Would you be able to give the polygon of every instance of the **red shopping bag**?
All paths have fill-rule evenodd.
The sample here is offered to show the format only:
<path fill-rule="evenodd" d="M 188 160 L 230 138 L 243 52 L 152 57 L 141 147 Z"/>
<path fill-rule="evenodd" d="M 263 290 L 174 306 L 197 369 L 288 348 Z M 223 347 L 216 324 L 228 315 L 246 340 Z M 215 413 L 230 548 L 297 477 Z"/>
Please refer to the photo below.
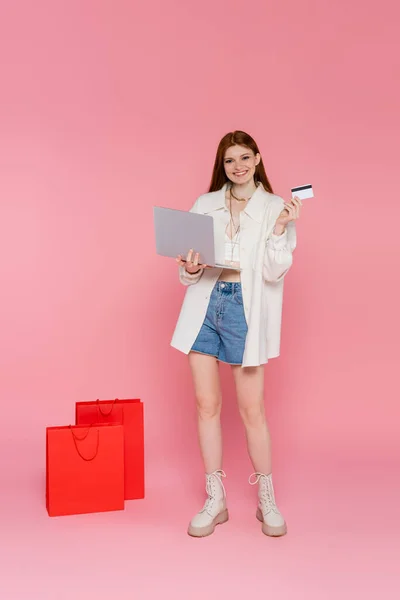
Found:
<path fill-rule="evenodd" d="M 117 399 L 101 401 L 76 403 L 76 424 L 87 425 L 95 423 L 108 423 L 123 424 L 124 428 L 125 483 L 125 500 L 144 498 L 145 493 L 144 484 L 144 437 L 143 404 L 140 399 L 130 399 L 122 400 Z"/>
<path fill-rule="evenodd" d="M 96 425 L 88 427 L 84 426 L 50 427 L 46 429 L 46 505 L 49 516 L 56 516 L 116 510 L 122 510 L 124 506 L 124 460 L 123 429 L 122 425 Z"/>

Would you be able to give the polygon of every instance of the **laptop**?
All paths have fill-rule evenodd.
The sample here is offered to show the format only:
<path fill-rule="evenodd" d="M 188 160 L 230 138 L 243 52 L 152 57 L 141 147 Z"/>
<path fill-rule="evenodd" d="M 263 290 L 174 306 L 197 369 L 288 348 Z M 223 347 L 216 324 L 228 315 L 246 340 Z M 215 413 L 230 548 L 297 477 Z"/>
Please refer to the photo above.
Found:
<path fill-rule="evenodd" d="M 156 251 L 158 255 L 176 258 L 179 255 L 186 257 L 190 249 L 193 249 L 200 254 L 199 263 L 209 266 L 238 271 L 240 267 L 218 262 L 215 259 L 214 226 L 214 219 L 209 215 L 205 215 L 174 209 L 159 207 L 154 207 L 154 219 L 156 246 Z"/>

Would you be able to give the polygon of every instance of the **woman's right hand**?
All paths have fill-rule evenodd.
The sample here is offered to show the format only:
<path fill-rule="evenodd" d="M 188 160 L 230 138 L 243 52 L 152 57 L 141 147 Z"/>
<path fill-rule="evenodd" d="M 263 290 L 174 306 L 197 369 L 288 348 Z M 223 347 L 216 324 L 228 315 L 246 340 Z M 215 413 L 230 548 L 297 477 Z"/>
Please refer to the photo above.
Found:
<path fill-rule="evenodd" d="M 184 266 L 186 271 L 190 274 L 194 274 L 207 268 L 211 268 L 204 264 L 199 264 L 199 253 L 192 249 L 187 253 L 186 261 L 182 259 L 182 256 L 180 255 L 175 259 L 180 266 Z"/>

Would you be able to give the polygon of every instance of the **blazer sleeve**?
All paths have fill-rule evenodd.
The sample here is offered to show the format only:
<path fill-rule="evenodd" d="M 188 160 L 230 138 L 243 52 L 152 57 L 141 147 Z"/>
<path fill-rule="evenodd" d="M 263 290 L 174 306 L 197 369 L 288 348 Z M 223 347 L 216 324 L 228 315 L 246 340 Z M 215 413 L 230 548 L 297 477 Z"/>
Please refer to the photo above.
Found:
<path fill-rule="evenodd" d="M 201 278 L 204 272 L 203 268 L 199 273 L 191 274 L 187 272 L 184 266 L 179 266 L 179 279 L 182 284 L 186 286 L 192 285 L 198 282 Z M 200 198 L 198 198 L 192 207 L 189 212 L 200 213 L 200 208 L 199 206 L 200 202 Z"/>
<path fill-rule="evenodd" d="M 278 236 L 272 233 L 267 240 L 265 250 L 263 268 L 263 275 L 265 280 L 269 282 L 277 282 L 282 280 L 292 265 L 293 259 L 293 252 L 296 246 L 296 230 L 294 222 L 290 222 L 287 226 L 285 231 L 282 235 Z"/>

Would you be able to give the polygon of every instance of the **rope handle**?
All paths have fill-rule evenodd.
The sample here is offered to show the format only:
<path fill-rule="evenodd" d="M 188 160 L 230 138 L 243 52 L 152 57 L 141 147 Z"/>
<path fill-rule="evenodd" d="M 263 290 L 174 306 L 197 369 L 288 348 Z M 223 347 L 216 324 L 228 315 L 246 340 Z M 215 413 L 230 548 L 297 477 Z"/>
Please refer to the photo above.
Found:
<path fill-rule="evenodd" d="M 91 462 L 92 461 L 97 457 L 99 449 L 99 431 L 97 428 L 97 439 L 95 453 L 92 458 L 88 458 L 84 456 L 83 456 L 78 447 L 78 441 L 83 441 L 87 438 L 92 427 L 92 425 L 89 426 L 87 431 L 85 435 L 82 437 L 77 436 L 75 432 L 73 430 L 72 425 L 69 426 L 71 432 L 75 447 L 78 454 L 81 458 L 83 460 L 87 462 Z"/>
<path fill-rule="evenodd" d="M 105 417 L 110 415 L 111 414 L 118 399 L 119 398 L 115 398 L 111 403 L 112 404 L 110 409 L 108 412 L 101 409 L 100 400 L 98 399 L 96 400 L 97 408 L 100 414 Z"/>

